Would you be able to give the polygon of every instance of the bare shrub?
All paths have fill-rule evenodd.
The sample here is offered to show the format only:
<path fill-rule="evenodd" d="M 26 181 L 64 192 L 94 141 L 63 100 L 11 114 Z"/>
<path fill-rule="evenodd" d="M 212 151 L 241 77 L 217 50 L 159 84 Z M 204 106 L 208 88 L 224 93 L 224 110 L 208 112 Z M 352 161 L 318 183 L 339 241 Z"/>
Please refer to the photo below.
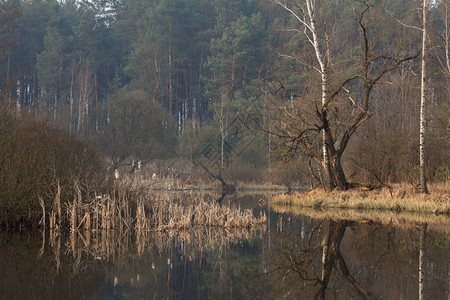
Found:
<path fill-rule="evenodd" d="M 103 164 L 100 156 L 83 143 L 77 140 L 64 131 L 53 128 L 45 121 L 18 115 L 4 107 L 0 112 L 0 214 L 3 218 L 2 223 L 12 223 L 5 221 L 7 216 L 11 219 L 25 218 L 30 219 L 35 218 L 42 210 L 42 206 L 38 203 L 41 196 L 46 211 L 50 210 L 60 185 L 60 198 L 62 202 L 72 200 L 75 194 L 73 187 L 75 183 L 79 184 L 82 193 L 87 194 L 100 189 L 105 180 L 106 168 Z"/>

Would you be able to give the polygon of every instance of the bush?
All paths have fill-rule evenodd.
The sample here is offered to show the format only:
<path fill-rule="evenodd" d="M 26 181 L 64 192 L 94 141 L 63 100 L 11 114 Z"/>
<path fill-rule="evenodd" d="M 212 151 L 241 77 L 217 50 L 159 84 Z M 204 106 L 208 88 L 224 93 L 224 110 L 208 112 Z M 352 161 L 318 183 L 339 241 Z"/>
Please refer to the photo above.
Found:
<path fill-rule="evenodd" d="M 450 170 L 448 166 L 444 164 L 442 164 L 442 165 L 438 167 L 435 173 L 435 177 L 438 182 L 447 182 L 450 176 Z"/>
<path fill-rule="evenodd" d="M 0 112 L 0 216 L 7 216 L 15 218 L 27 214 L 28 217 L 42 211 L 37 198 L 41 197 L 44 201 L 47 211 L 51 208 L 56 192 L 58 182 L 61 188 L 61 201 L 73 200 L 74 194 L 74 184 L 78 182 L 83 194 L 89 193 L 99 188 L 105 181 L 106 167 L 103 163 L 100 156 L 83 143 L 77 140 L 64 131 L 53 128 L 47 122 L 40 120 L 35 120 L 26 116 L 19 116 L 14 112 L 4 108 Z"/>
<path fill-rule="evenodd" d="M 139 90 L 122 89 L 109 97 L 107 106 L 109 123 L 100 131 L 103 133 L 98 135 L 99 150 L 108 155 L 112 160 L 115 168 L 119 167 L 125 163 L 123 162 L 131 157 L 138 158 L 142 160 L 155 159 L 164 159 L 174 156 L 177 143 L 173 119 L 164 109 L 160 104 L 151 102 L 151 98 L 146 91 Z"/>

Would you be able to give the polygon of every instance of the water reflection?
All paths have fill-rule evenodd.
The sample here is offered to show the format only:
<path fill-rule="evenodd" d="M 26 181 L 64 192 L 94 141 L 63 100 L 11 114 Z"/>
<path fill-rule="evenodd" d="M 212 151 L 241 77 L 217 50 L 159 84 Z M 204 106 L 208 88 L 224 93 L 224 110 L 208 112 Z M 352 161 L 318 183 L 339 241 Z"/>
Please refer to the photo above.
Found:
<path fill-rule="evenodd" d="M 238 201 L 242 207 L 254 209 L 254 214 L 258 215 L 260 210 L 265 210 L 268 217 L 268 227 L 261 230 L 231 230 L 199 228 L 183 231 L 169 231 L 164 233 L 111 230 L 87 231 L 76 231 L 72 233 L 42 232 L 35 234 L 20 234 L 0 233 L 0 271 L 0 298 L 5 299 L 181 299 L 219 299 L 226 298 L 297 299 L 330 298 L 341 299 L 362 298 L 385 299 L 449 299 L 449 241 L 448 230 L 442 230 L 443 226 L 407 223 L 392 225 L 377 224 L 367 221 L 354 221 L 325 218 L 313 218 L 303 215 L 276 212 L 260 204 L 261 195 L 238 199 L 226 197 L 222 202 Z"/>
<path fill-rule="evenodd" d="M 447 299 L 449 295 L 449 241 L 447 232 L 429 231 L 426 223 L 417 225 L 409 224 L 405 228 L 376 224 L 371 222 L 365 223 L 341 220 L 335 221 L 330 219 L 314 220 L 300 217 L 297 221 L 284 222 L 283 226 L 277 225 L 278 232 L 272 232 L 272 241 L 270 249 L 270 263 L 268 269 L 276 280 L 279 294 L 283 297 L 293 298 L 320 299 L 329 298 L 346 299 L 350 298 L 365 299 Z"/>
<path fill-rule="evenodd" d="M 419 298 L 420 300 L 424 299 L 424 277 L 425 273 L 424 264 L 424 259 L 425 253 L 424 255 L 425 247 L 425 242 L 427 226 L 429 224 L 425 223 L 420 226 L 420 227 L 419 256 L 419 265 L 418 269 L 419 273 Z"/>
<path fill-rule="evenodd" d="M 343 257 L 340 248 L 346 229 L 352 223 L 347 221 L 340 221 L 327 220 L 318 222 L 312 229 L 307 239 L 304 234 L 304 226 L 302 226 L 302 233 L 299 239 L 295 239 L 295 237 L 285 233 L 276 237 L 278 244 L 271 248 L 271 256 L 275 259 L 272 261 L 274 270 L 285 270 L 285 276 L 291 273 L 295 273 L 303 282 L 309 284 L 312 291 L 317 286 L 314 298 L 324 299 L 326 291 L 330 282 L 331 276 L 333 269 L 338 269 L 339 274 L 358 294 L 361 298 L 368 298 L 371 294 L 359 284 L 351 274 Z"/>

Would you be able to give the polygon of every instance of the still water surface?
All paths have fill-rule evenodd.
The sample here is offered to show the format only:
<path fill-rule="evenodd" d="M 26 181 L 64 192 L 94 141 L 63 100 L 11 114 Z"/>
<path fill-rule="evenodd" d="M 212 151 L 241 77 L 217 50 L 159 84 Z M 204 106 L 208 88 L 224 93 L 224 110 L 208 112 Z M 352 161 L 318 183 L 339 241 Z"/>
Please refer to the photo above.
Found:
<path fill-rule="evenodd" d="M 0 299 L 292 299 L 311 299 L 322 296 L 328 299 L 357 299 L 361 298 L 384 299 L 418 299 L 421 292 L 424 299 L 449 299 L 450 286 L 449 281 L 450 270 L 449 231 L 448 224 L 404 223 L 383 224 L 379 222 L 335 220 L 277 211 L 266 204 L 268 195 L 252 195 L 243 197 L 228 196 L 221 204 L 236 203 L 243 208 L 252 208 L 257 215 L 263 209 L 268 217 L 267 229 L 253 231 L 243 230 L 231 231 L 200 228 L 186 232 L 175 232 L 138 236 L 133 232 L 79 232 L 75 235 L 67 234 L 51 235 L 47 232 L 23 233 L 24 234 L 0 232 Z"/>

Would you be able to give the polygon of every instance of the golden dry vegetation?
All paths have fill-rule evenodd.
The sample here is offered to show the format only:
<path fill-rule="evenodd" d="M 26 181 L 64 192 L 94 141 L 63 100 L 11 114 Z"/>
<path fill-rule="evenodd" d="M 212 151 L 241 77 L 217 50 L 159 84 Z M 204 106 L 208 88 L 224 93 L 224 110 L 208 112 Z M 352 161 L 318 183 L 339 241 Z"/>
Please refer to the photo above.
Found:
<path fill-rule="evenodd" d="M 343 209 L 376 210 L 380 210 L 404 212 L 431 213 L 449 215 L 450 211 L 450 183 L 434 184 L 429 186 L 430 194 L 424 194 L 417 191 L 413 186 L 407 185 L 396 185 L 392 187 L 385 187 L 378 189 L 358 188 L 345 191 L 338 191 L 326 192 L 322 190 L 316 189 L 306 193 L 295 193 L 291 195 L 284 194 L 275 196 L 271 199 L 272 205 L 281 205 L 297 207 L 308 207 L 326 209 L 338 208 Z"/>
<path fill-rule="evenodd" d="M 41 222 L 45 228 L 47 222 L 51 230 L 55 229 L 70 228 L 72 232 L 76 230 L 107 230 L 118 229 L 122 231 L 126 229 L 134 229 L 140 232 L 174 230 L 184 230 L 199 226 L 223 228 L 247 228 L 264 227 L 266 223 L 266 217 L 263 213 L 256 217 L 250 209 L 242 209 L 233 205 L 221 205 L 214 201 L 209 201 L 202 197 L 193 195 L 186 195 L 183 200 L 175 200 L 169 195 L 155 194 L 147 190 L 132 190 L 118 183 L 108 194 L 84 199 L 78 186 L 74 186 L 77 195 L 72 202 L 67 203 L 62 208 L 59 193 L 56 195 L 52 209 L 48 212 L 42 202 L 42 217 Z"/>

